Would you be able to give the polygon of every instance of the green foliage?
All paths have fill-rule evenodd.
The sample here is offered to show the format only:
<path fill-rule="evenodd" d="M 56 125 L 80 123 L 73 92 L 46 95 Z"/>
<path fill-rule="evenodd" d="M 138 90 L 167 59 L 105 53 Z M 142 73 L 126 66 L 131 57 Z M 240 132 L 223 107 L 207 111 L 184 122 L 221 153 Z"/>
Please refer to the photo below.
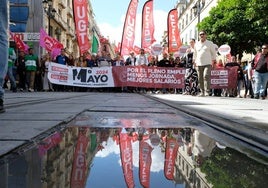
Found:
<path fill-rule="evenodd" d="M 256 47 L 268 41 L 267 40 L 268 35 L 267 24 L 267 16 L 261 16 L 263 15 L 267 15 L 268 3 L 264 0 L 220 0 L 217 6 L 211 9 L 209 16 L 204 19 L 199 23 L 198 28 L 200 30 L 206 30 L 211 40 L 218 45 L 226 44 L 230 45 L 232 55 L 239 55 L 239 58 L 243 58 L 242 57 L 243 52 L 249 53 L 253 53 L 256 51 Z M 266 14 L 256 14 L 256 11 L 262 11 L 262 13 L 266 12 Z M 255 15 L 251 13 L 255 11 Z"/>
<path fill-rule="evenodd" d="M 230 148 L 223 150 L 216 148 L 214 149 L 210 157 L 206 159 L 201 167 L 201 171 L 206 174 L 206 178 L 212 185 L 213 183 L 213 188 L 227 188 L 225 187 L 232 188 L 265 188 L 268 184 L 268 179 L 267 181 L 268 173 L 268 166 L 257 162 L 249 158 L 245 155 L 237 151 Z"/>

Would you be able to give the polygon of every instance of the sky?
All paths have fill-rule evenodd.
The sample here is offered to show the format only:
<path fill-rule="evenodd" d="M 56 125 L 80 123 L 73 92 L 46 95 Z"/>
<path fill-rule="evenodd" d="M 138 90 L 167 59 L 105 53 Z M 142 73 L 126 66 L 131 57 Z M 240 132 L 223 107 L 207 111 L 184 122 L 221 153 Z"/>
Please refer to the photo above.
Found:
<path fill-rule="evenodd" d="M 125 15 L 127 11 L 130 0 L 91 0 L 91 2 L 96 21 L 101 33 L 104 37 L 109 38 L 111 42 L 116 44 L 121 41 L 124 23 L 125 19 Z M 155 29 L 154 36 L 156 40 L 156 43 L 160 43 L 164 32 L 167 28 L 167 16 L 169 11 L 175 7 L 177 0 L 154 0 L 153 5 L 154 21 Z M 141 39 L 141 16 L 142 10 L 144 3 L 148 0 L 139 0 L 136 19 L 136 25 L 135 40 L 134 44 L 140 47 Z"/>

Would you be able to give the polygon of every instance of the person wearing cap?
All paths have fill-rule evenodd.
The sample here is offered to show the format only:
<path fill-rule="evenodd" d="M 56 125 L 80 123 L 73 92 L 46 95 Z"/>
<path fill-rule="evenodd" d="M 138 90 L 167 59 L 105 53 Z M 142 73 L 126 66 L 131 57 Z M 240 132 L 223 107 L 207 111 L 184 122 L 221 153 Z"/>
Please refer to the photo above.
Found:
<path fill-rule="evenodd" d="M 195 44 L 194 51 L 193 59 L 194 65 L 197 71 L 198 76 L 198 80 L 200 92 L 199 96 L 209 96 L 210 94 L 210 88 L 211 70 L 212 66 L 216 61 L 216 53 L 215 46 L 212 41 L 207 40 L 207 35 L 205 31 L 200 31 L 199 34 L 200 40 Z"/>

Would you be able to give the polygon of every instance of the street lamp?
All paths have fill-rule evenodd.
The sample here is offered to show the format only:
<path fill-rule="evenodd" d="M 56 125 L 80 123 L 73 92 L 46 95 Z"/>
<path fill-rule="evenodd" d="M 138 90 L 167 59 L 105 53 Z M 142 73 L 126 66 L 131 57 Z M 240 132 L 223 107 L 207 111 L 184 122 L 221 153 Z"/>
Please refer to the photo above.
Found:
<path fill-rule="evenodd" d="M 53 0 L 43 0 L 42 2 L 44 10 L 44 11 L 48 17 L 48 34 L 50 37 L 51 33 L 50 24 L 51 19 L 55 17 L 56 10 L 52 7 L 53 5 Z"/>
<path fill-rule="evenodd" d="M 197 22 L 197 26 L 200 22 L 201 7 L 200 0 L 198 0 L 192 8 L 194 11 L 194 15 L 197 16 L 198 21 Z M 197 32 L 198 34 L 198 30 L 197 28 Z"/>

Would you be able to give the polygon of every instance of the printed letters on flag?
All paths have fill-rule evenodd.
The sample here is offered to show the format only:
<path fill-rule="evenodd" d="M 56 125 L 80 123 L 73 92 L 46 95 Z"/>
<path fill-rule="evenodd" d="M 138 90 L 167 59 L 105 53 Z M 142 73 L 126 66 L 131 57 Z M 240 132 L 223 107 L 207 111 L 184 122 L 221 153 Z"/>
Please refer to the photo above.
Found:
<path fill-rule="evenodd" d="M 87 136 L 88 128 L 85 128 L 81 127 L 80 129 L 79 127 L 79 132 L 78 139 L 75 150 L 73 162 L 71 177 L 71 187 L 74 188 L 80 188 L 85 186 L 87 168 L 86 159 L 86 153 L 89 142 L 89 138 Z"/>
<path fill-rule="evenodd" d="M 178 13 L 177 9 L 172 9 L 168 14 L 168 19 L 167 23 L 168 29 L 168 51 L 170 52 L 174 52 L 178 51 L 181 45 L 182 45 L 181 41 L 180 36 L 178 25 Z"/>
<path fill-rule="evenodd" d="M 153 0 L 148 0 L 144 5 L 142 13 L 142 28 L 141 43 L 141 48 L 147 48 L 149 47 L 156 41 L 154 37 L 154 27 L 153 10 Z"/>
<path fill-rule="evenodd" d="M 179 146 L 176 140 L 177 139 L 171 138 L 167 138 L 167 140 L 165 154 L 164 172 L 165 176 L 168 180 L 173 180 L 174 178 L 174 170 L 175 160 L 177 156 L 177 153 Z"/>
<path fill-rule="evenodd" d="M 90 48 L 90 43 L 87 35 L 88 27 L 88 0 L 75 0 L 73 1 L 74 17 L 75 21 L 76 35 L 79 47 L 80 53 L 83 54 L 89 50 Z"/>
<path fill-rule="evenodd" d="M 45 48 L 48 52 L 51 52 L 51 55 L 53 59 L 58 55 L 59 55 L 62 48 L 63 48 L 63 44 L 62 44 L 56 39 L 48 35 L 44 29 L 42 27 L 40 30 L 40 39 L 39 43 L 41 47 Z"/>
<path fill-rule="evenodd" d="M 151 153 L 153 149 L 147 142 L 143 141 L 140 142 L 139 151 L 139 178 L 141 185 L 145 188 L 149 188 L 150 186 L 150 170 L 152 161 L 151 154 Z"/>
<path fill-rule="evenodd" d="M 126 131 L 124 132 L 122 131 L 119 135 L 119 142 L 121 159 L 122 167 L 125 180 L 126 183 L 128 188 L 134 188 L 135 186 L 133 176 L 133 155 L 131 139 Z M 124 128 L 123 130 L 125 130 Z"/>
<path fill-rule="evenodd" d="M 131 0 L 131 1 L 128 8 L 125 20 L 122 37 L 120 52 L 121 56 L 128 55 L 129 55 L 130 50 L 134 47 L 133 46 L 135 38 L 135 33 L 136 19 L 136 15 L 138 4 L 138 0 Z"/>
<path fill-rule="evenodd" d="M 22 41 L 18 36 L 10 31 L 10 34 L 14 41 L 16 45 L 16 48 L 20 50 L 20 51 L 24 51 L 24 52 L 28 53 L 29 46 Z"/>

